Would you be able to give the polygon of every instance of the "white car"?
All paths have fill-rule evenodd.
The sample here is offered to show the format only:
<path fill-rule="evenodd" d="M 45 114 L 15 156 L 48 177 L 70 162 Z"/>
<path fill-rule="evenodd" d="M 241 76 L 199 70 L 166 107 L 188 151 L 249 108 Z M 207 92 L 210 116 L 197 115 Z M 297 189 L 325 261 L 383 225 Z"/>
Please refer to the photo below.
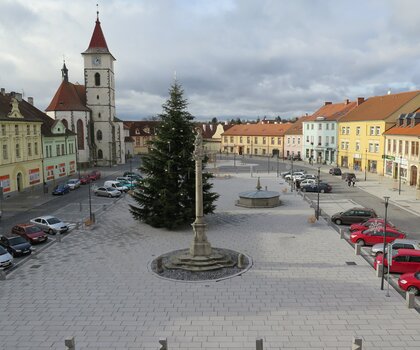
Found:
<path fill-rule="evenodd" d="M 95 195 L 99 196 L 112 197 L 118 197 L 122 194 L 121 193 L 120 191 L 115 189 L 116 188 L 108 187 L 99 187 L 94 190 Z"/>
<path fill-rule="evenodd" d="M 68 231 L 69 227 L 68 225 L 57 218 L 52 216 L 42 216 L 30 220 L 30 222 L 36 225 L 41 228 L 44 232 L 46 232 L 50 234 L 63 233 L 67 231 Z"/>
<path fill-rule="evenodd" d="M 80 187 L 80 183 L 81 184 L 79 179 L 69 179 L 67 182 L 67 184 L 70 188 L 70 190 L 75 190 L 75 189 Z"/>
<path fill-rule="evenodd" d="M 294 178 L 299 175 L 300 176 L 304 176 L 305 174 L 306 173 L 302 172 L 298 171 L 300 172 L 293 172 L 293 175 L 289 174 L 288 174 L 283 177 L 287 180 L 289 180 L 293 177 Z"/>
<path fill-rule="evenodd" d="M 5 269 L 11 267 L 13 264 L 13 258 L 12 256 L 4 247 L 0 246 L 0 269 Z"/>
<path fill-rule="evenodd" d="M 316 180 L 314 179 L 306 179 L 300 182 L 300 186 L 311 185 L 312 185 L 316 184 Z"/>

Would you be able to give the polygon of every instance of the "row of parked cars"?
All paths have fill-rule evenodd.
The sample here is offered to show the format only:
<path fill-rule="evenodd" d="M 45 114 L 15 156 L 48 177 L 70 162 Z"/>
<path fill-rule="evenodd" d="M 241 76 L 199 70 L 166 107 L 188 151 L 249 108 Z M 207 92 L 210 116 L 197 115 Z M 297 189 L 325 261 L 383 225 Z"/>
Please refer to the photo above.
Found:
<path fill-rule="evenodd" d="M 399 278 L 398 282 L 401 289 L 405 291 L 413 292 L 418 295 L 420 291 L 420 240 L 407 239 L 407 234 L 396 227 L 389 221 L 385 222 L 384 218 L 379 218 L 374 210 L 369 208 L 359 208 L 355 207 L 343 212 L 334 214 L 331 218 L 333 222 L 339 225 L 345 224 L 349 225 L 350 237 L 350 242 L 364 246 L 371 246 L 371 255 L 375 257 L 374 264 L 374 268 L 377 269 L 379 264 L 383 265 L 385 273 L 398 273 L 402 274 Z M 384 250 L 384 238 L 385 240 L 385 253 Z M 391 256 L 387 255 L 389 251 Z"/>
<path fill-rule="evenodd" d="M 101 174 L 100 171 L 95 170 L 78 178 L 69 179 L 66 183 L 59 184 L 54 187 L 52 191 L 53 196 L 54 195 L 63 195 L 70 192 L 72 190 L 74 190 L 78 188 L 82 185 L 88 184 L 97 180 L 101 178 Z"/>
<path fill-rule="evenodd" d="M 32 245 L 44 243 L 48 241 L 48 234 L 54 235 L 58 233 L 64 233 L 68 231 L 69 225 L 65 223 L 53 216 L 48 215 L 46 216 L 42 216 L 31 219 L 29 223 L 19 224 L 12 227 L 10 236 L 0 236 L 0 269 L 5 269 L 13 265 L 13 258 L 31 254 L 32 250 Z"/>
<path fill-rule="evenodd" d="M 287 172 L 283 172 L 280 174 L 284 179 L 288 181 L 292 181 L 297 188 L 304 192 L 313 192 L 328 193 L 332 191 L 332 186 L 329 184 L 323 181 L 318 182 L 317 176 L 313 174 L 307 174 L 305 170 L 299 169 L 301 170 L 294 171 L 293 173 L 289 171 Z"/>
<path fill-rule="evenodd" d="M 133 172 L 125 172 L 122 177 L 118 177 L 114 180 L 105 181 L 103 185 L 99 187 L 94 188 L 94 194 L 98 196 L 103 196 L 111 198 L 114 197 L 119 197 L 123 192 L 127 192 L 133 189 L 142 180 L 142 176 L 140 174 Z"/>

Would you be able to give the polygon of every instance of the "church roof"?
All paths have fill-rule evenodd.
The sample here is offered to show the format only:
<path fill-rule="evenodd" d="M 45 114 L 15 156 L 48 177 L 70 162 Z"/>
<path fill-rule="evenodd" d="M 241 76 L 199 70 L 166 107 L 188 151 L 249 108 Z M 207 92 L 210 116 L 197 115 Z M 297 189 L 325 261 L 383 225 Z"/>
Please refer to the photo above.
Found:
<path fill-rule="evenodd" d="M 73 84 L 67 81 L 63 80 L 49 105 L 46 109 L 46 111 L 91 111 L 86 105 L 86 98 L 85 87 L 81 85 L 77 84 Z"/>
<path fill-rule="evenodd" d="M 109 50 L 103 33 L 99 19 L 99 17 L 98 16 L 95 25 L 94 30 L 88 47 L 84 54 L 89 53 L 107 53 L 112 55 Z"/>

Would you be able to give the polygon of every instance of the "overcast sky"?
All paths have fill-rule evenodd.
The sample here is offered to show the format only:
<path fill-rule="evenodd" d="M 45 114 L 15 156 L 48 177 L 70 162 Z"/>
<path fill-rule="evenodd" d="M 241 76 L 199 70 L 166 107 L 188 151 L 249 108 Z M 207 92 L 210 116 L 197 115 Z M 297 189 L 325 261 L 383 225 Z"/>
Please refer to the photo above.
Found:
<path fill-rule="evenodd" d="M 71 82 L 83 83 L 83 60 L 80 54 L 88 47 L 96 19 L 96 3 L 99 3 L 100 19 L 109 49 L 116 59 L 115 66 L 117 116 L 124 120 L 135 120 L 156 115 L 161 111 L 175 72 L 189 102 L 189 111 L 199 119 L 252 118 L 259 116 L 276 117 L 292 117 L 314 112 L 326 101 L 339 102 L 347 98 L 365 97 L 420 88 L 420 1 L 414 0 L 180 0 L 0 0 L 0 86 L 9 91 L 24 92 L 25 97 L 33 96 L 37 107 L 42 110 L 47 107 L 61 81 L 61 71 L 64 54 Z"/>

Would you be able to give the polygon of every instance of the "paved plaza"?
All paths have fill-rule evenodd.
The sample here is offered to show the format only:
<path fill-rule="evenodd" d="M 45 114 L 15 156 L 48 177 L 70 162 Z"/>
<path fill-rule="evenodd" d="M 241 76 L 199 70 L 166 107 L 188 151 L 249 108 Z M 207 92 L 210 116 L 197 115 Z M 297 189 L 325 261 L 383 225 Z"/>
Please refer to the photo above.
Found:
<path fill-rule="evenodd" d="M 8 275 L 7 281 L 0 281 L 0 349 L 64 349 L 64 338 L 75 336 L 76 349 L 102 350 L 115 349 L 159 349 L 158 338 L 168 338 L 168 349 L 255 349 L 255 338 L 264 338 L 264 349 L 299 350 L 350 350 L 353 337 L 363 338 L 363 350 L 420 349 L 420 314 L 405 306 L 405 300 L 391 287 L 389 297 L 380 288 L 380 282 L 371 266 L 360 256 L 355 256 L 353 248 L 322 220 L 314 224 L 307 223 L 314 210 L 298 194 L 281 191 L 288 186 L 271 174 L 261 175 L 261 186 L 281 192 L 282 206 L 270 209 L 248 209 L 234 206 L 238 193 L 256 188 L 256 178 L 246 174 L 236 174 L 231 177 L 214 179 L 214 190 L 221 194 L 215 215 L 207 216 L 209 242 L 215 247 L 223 247 L 247 254 L 254 260 L 252 268 L 240 276 L 225 280 L 190 283 L 164 280 L 150 272 L 148 265 L 156 257 L 169 251 L 189 247 L 192 237 L 192 228 L 174 231 L 155 229 L 133 220 L 128 211 L 130 197 L 126 196 L 100 213 L 95 229 L 77 229 Z"/>

